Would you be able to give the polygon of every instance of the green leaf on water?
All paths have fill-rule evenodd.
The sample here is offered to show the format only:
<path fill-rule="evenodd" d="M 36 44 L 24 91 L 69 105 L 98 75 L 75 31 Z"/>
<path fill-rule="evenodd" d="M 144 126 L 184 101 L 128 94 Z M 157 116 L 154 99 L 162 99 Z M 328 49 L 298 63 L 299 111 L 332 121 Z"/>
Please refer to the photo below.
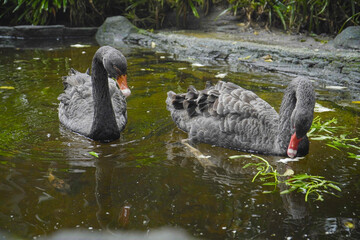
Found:
<path fill-rule="evenodd" d="M 91 151 L 90 153 L 89 151 L 89 154 L 97 158 L 100 156 L 95 152 Z"/>
<path fill-rule="evenodd" d="M 16 88 L 15 87 L 9 86 L 0 86 L 0 89 L 12 90 Z"/>

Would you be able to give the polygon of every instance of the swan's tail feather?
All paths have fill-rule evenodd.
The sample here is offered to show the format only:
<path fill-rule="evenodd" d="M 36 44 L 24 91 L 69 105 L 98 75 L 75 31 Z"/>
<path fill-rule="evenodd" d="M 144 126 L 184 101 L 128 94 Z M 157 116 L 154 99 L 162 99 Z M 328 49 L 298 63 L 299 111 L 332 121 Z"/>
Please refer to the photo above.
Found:
<path fill-rule="evenodd" d="M 183 104 L 184 110 L 185 108 L 187 112 L 189 116 L 189 117 L 193 117 L 198 115 L 196 111 L 196 109 L 197 105 L 195 100 L 191 99 L 187 100 L 185 100 Z"/>
<path fill-rule="evenodd" d="M 72 68 L 71 67 L 68 74 L 69 76 L 74 75 L 80 73 L 80 72 Z"/>
<path fill-rule="evenodd" d="M 185 96 L 183 95 L 174 95 L 171 97 L 171 101 L 173 106 L 176 110 L 179 110 L 184 109 L 183 105 L 184 99 L 185 101 Z"/>
<path fill-rule="evenodd" d="M 217 86 L 216 90 L 213 85 L 208 81 L 205 86 L 204 90 L 199 91 L 193 86 L 189 86 L 187 93 L 177 94 L 172 91 L 168 92 L 168 96 L 166 101 L 167 105 L 167 109 L 171 112 L 172 118 L 182 122 L 187 121 L 191 118 L 201 115 L 208 116 L 212 115 L 213 116 L 217 115 L 216 108 L 218 103 L 219 91 Z M 178 125 L 180 124 L 175 121 Z"/>

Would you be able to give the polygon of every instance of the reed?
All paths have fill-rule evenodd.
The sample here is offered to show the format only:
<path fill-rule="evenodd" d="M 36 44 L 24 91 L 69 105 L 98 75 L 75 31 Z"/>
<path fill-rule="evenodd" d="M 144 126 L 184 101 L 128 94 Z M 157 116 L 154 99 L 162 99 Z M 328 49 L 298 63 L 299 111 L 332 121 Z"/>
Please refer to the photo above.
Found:
<path fill-rule="evenodd" d="M 220 15 L 231 13 L 242 17 L 250 24 L 261 21 L 265 23 L 267 28 L 280 27 L 289 32 L 303 32 L 336 34 L 346 27 L 352 25 L 360 25 L 360 0 L 245 0 L 104 0 L 2 0 L 0 4 L 0 25 L 6 25 L 27 24 L 40 25 L 64 22 L 76 26 L 100 25 L 106 17 L 116 15 L 125 15 L 138 26 L 146 28 L 161 28 L 166 15 L 170 12 L 176 12 L 179 25 L 186 26 L 189 14 L 199 18 L 201 10 L 205 16 L 212 6 L 221 4 L 229 6 Z"/>

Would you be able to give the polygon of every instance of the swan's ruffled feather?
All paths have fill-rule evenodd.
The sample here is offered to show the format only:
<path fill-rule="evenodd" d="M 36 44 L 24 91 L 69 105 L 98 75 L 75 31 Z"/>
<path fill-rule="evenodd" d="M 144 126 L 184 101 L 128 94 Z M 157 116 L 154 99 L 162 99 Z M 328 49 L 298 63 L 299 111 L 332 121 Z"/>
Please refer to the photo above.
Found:
<path fill-rule="evenodd" d="M 73 69 L 71 69 L 68 76 L 63 77 L 64 93 L 60 94 L 58 98 L 60 102 L 59 107 L 59 116 L 60 122 L 70 129 L 83 135 L 88 136 L 91 130 L 94 114 L 94 103 L 92 95 L 92 89 L 91 76 L 87 73 L 81 73 Z M 120 131 L 124 130 L 127 121 L 126 101 L 124 96 L 116 85 L 115 81 L 109 78 L 109 90 L 116 119 Z"/>

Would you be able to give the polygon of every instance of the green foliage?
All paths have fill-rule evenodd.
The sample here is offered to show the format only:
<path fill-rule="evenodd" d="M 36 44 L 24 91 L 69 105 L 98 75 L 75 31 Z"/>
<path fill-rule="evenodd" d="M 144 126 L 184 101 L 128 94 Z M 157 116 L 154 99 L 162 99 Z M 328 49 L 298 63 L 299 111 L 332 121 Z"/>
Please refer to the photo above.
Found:
<path fill-rule="evenodd" d="M 314 194 L 318 197 L 314 200 L 324 201 L 323 194 L 328 194 L 336 196 L 331 190 L 341 191 L 341 189 L 336 182 L 332 181 L 325 180 L 323 176 L 312 176 L 305 174 L 297 174 L 286 180 L 283 182 L 290 188 L 279 193 L 282 194 L 286 194 L 295 191 L 301 192 L 305 192 L 305 200 L 307 203 L 309 194 Z"/>
<path fill-rule="evenodd" d="M 248 20 L 258 19 L 261 15 L 268 18 L 267 25 L 282 25 L 283 29 L 287 31 L 293 31 L 298 32 L 301 30 L 306 30 L 310 32 L 323 33 L 321 32 L 334 33 L 341 32 L 344 27 L 348 25 L 360 25 L 360 0 L 351 0 L 347 1 L 337 0 L 300 0 L 296 1 L 292 0 L 250 0 L 229 0 L 230 7 L 222 13 L 220 15 L 224 14 L 229 11 L 233 11 L 236 16 L 239 10 L 245 10 Z"/>
<path fill-rule="evenodd" d="M 227 0 L 225 1 L 215 0 L 99 0 L 3 0 L 0 6 L 0 20 L 6 21 L 12 24 L 43 24 L 56 23 L 60 14 L 63 21 L 68 22 L 72 25 L 80 26 L 89 25 L 100 25 L 107 16 L 120 15 L 125 15 L 135 24 L 140 27 L 147 28 L 160 28 L 164 21 L 166 14 L 172 11 L 176 12 L 178 23 L 180 25 L 185 26 L 189 13 L 198 18 L 200 17 L 199 10 L 202 7 L 206 15 L 212 5 L 226 3 L 230 6 L 218 16 L 221 16 L 231 11 L 235 15 L 244 15 L 249 22 L 267 19 L 265 24 L 269 27 L 273 25 L 281 27 L 287 31 L 298 32 L 302 30 L 319 33 L 325 32 L 330 33 L 337 33 L 347 26 L 352 25 L 359 25 L 360 21 L 360 0 L 300 0 L 296 1 L 292 0 Z"/>
<path fill-rule="evenodd" d="M 90 152 L 89 153 L 89 154 L 97 158 L 99 158 L 99 157 L 98 153 L 97 153 L 93 151 L 92 151 Z"/>
<path fill-rule="evenodd" d="M 339 131 L 345 128 L 342 126 L 336 126 L 337 122 L 337 118 L 334 118 L 324 122 L 322 122 L 320 117 L 317 116 L 313 121 L 311 129 L 308 133 L 308 137 L 312 140 L 325 140 L 327 141 L 326 145 L 340 151 L 343 149 L 360 150 L 360 146 L 354 145 L 360 143 L 360 139 L 356 137 L 354 138 L 348 138 L 349 133 L 343 133 L 339 135 L 334 135 Z M 359 155 L 352 153 L 348 153 L 348 158 L 353 158 L 359 160 Z"/>
<path fill-rule="evenodd" d="M 267 181 L 264 185 L 270 185 L 274 186 L 274 187 L 273 191 L 265 191 L 264 193 L 276 192 L 276 187 L 279 183 L 278 178 L 279 174 L 277 172 L 265 159 L 255 155 L 235 155 L 229 157 L 230 159 L 243 158 L 252 158 L 254 157 L 262 161 L 259 163 L 250 163 L 246 164 L 243 168 L 246 168 L 251 166 L 256 167 L 257 172 L 253 178 L 252 181 L 253 183 L 256 179 L 256 178 L 260 176 L 260 180 L 263 181 Z M 273 180 L 274 181 L 270 182 L 266 180 L 273 179 Z"/>
<path fill-rule="evenodd" d="M 307 202 L 310 195 L 315 195 L 317 200 L 324 201 L 323 195 L 328 194 L 336 196 L 331 190 L 341 191 L 341 189 L 336 182 L 332 181 L 325 180 L 323 176 L 314 176 L 305 174 L 301 174 L 293 175 L 292 170 L 291 173 L 286 172 L 281 175 L 270 165 L 268 161 L 261 157 L 254 155 L 238 155 L 229 157 L 230 159 L 243 158 L 256 158 L 262 161 L 258 163 L 248 163 L 242 168 L 246 168 L 251 166 L 256 167 L 257 172 L 251 181 L 254 182 L 258 177 L 264 186 L 272 186 L 275 188 L 271 191 L 263 191 L 263 193 L 272 193 L 276 191 L 277 185 L 281 184 L 285 184 L 289 188 L 285 190 L 280 192 L 280 194 L 286 194 L 295 191 L 305 193 L 305 201 Z M 280 180 L 279 177 L 284 177 L 286 180 Z"/>
<path fill-rule="evenodd" d="M 9 4 L 11 6 L 8 8 L 6 8 L 7 11 L 0 15 L 0 18 L 7 13 L 12 14 L 21 13 L 17 15 L 16 22 L 26 22 L 35 25 L 41 24 L 39 25 L 47 24 L 52 17 L 56 17 L 57 12 L 61 9 L 65 12 L 68 4 L 68 0 L 10 0 L 8 4 L 8 0 L 4 0 L 3 5 Z"/>

